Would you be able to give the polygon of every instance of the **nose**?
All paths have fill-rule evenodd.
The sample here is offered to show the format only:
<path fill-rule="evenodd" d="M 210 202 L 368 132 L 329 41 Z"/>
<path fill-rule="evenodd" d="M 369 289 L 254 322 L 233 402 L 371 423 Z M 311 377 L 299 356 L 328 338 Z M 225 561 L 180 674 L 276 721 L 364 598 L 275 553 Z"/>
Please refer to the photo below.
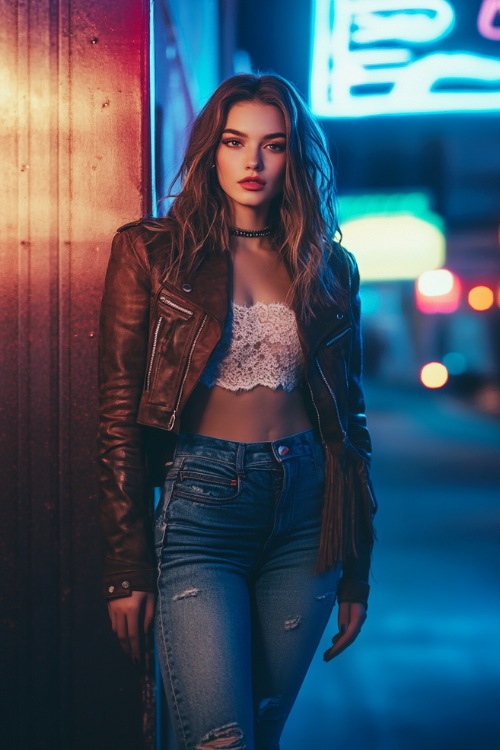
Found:
<path fill-rule="evenodd" d="M 253 171 L 259 171 L 263 168 L 262 157 L 260 149 L 256 149 L 253 153 L 249 154 L 247 162 L 247 168 Z"/>

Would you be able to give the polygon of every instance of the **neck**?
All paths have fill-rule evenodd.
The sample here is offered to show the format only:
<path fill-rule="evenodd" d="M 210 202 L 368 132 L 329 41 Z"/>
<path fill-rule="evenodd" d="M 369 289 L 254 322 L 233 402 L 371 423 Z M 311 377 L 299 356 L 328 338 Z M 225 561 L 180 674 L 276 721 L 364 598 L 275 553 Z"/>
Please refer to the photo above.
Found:
<path fill-rule="evenodd" d="M 251 207 L 237 204 L 233 204 L 229 213 L 228 225 L 246 231 L 255 231 L 263 229 L 269 225 L 269 206 L 263 206 Z"/>

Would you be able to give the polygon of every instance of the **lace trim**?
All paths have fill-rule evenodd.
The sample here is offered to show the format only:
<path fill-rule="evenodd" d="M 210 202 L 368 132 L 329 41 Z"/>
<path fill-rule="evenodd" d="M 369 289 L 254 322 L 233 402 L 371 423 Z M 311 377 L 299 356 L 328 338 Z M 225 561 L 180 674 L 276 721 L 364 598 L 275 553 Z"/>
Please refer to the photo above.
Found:
<path fill-rule="evenodd" d="M 249 391 L 260 384 L 275 390 L 279 388 L 289 392 L 298 387 L 303 376 L 304 364 L 295 315 L 291 309 L 281 302 L 269 303 L 258 302 L 248 307 L 233 303 L 226 324 L 221 340 L 214 351 L 201 378 L 201 382 L 208 387 L 216 385 L 231 391 Z"/>

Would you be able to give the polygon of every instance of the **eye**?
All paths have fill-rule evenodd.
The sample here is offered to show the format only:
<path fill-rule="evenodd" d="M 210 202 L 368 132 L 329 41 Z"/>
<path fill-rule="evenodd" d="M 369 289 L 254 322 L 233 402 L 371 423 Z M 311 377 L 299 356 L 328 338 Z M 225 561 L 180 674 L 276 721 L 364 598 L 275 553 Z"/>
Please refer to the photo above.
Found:
<path fill-rule="evenodd" d="M 241 141 L 238 141 L 240 140 L 233 138 L 229 138 L 231 139 L 223 139 L 222 142 L 225 145 L 231 148 L 236 148 L 241 145 Z"/>
<path fill-rule="evenodd" d="M 267 148 L 272 151 L 280 153 L 285 151 L 285 143 L 283 142 L 274 142 L 267 144 Z"/>

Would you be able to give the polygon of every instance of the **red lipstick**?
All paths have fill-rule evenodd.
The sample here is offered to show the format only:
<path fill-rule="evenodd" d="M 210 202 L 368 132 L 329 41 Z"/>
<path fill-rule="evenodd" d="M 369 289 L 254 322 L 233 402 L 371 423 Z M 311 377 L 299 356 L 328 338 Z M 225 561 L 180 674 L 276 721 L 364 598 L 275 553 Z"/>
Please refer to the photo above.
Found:
<path fill-rule="evenodd" d="M 266 182 L 257 176 L 248 176 L 238 182 L 244 189 L 254 191 L 261 190 L 265 186 Z"/>

